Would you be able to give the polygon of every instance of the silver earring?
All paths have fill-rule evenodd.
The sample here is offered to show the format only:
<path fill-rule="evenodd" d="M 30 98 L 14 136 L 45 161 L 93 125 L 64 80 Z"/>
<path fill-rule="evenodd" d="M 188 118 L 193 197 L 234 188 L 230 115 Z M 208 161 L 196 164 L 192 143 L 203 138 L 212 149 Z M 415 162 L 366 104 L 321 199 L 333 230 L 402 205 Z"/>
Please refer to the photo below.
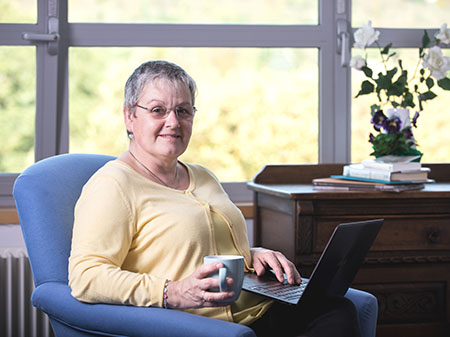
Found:
<path fill-rule="evenodd" d="M 128 133 L 128 137 L 131 141 L 134 137 L 133 133 L 129 132 L 131 133 Z"/>

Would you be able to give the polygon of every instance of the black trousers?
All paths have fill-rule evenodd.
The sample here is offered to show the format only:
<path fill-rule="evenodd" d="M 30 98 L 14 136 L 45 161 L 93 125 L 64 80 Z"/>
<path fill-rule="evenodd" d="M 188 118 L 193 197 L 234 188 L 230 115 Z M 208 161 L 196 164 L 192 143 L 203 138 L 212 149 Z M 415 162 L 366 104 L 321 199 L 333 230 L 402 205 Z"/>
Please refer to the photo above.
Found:
<path fill-rule="evenodd" d="M 302 306 L 292 306 L 286 305 L 276 302 L 272 306 L 264 315 L 250 326 L 255 332 L 258 337 L 298 336 L 319 337 L 324 337 L 328 336 L 337 337 L 360 337 L 360 328 L 355 307 L 351 301 L 343 297 L 328 297 L 317 301 L 308 303 Z"/>

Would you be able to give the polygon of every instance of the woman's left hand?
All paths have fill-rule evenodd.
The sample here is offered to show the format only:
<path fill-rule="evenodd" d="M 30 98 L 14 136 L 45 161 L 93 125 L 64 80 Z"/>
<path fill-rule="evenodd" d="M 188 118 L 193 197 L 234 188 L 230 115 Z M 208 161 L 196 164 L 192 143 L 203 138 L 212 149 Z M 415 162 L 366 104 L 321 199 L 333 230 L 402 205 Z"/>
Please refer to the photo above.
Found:
<path fill-rule="evenodd" d="M 283 273 L 285 273 L 287 280 L 289 284 L 301 284 L 301 277 L 294 264 L 290 261 L 280 252 L 267 249 L 263 248 L 252 248 L 251 250 L 252 260 L 253 266 L 258 276 L 260 276 L 264 274 L 268 266 L 273 270 L 276 277 L 280 282 L 284 282 L 284 277 Z"/>

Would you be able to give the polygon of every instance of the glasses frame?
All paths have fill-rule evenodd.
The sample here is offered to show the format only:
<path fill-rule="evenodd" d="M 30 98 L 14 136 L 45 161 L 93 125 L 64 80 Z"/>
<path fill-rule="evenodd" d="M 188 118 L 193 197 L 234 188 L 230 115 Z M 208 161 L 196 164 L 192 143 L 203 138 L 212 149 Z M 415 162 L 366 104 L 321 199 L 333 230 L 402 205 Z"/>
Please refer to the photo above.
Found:
<path fill-rule="evenodd" d="M 146 110 L 150 113 L 152 117 L 158 120 L 166 119 L 169 115 L 171 110 L 172 111 L 173 111 L 176 116 L 178 120 L 192 121 L 197 111 L 196 107 L 194 106 L 192 106 L 192 115 L 187 118 L 180 117 L 179 112 L 177 112 L 177 108 L 179 107 L 176 107 L 172 109 L 168 109 L 166 110 L 166 114 L 162 117 L 158 117 L 153 114 L 151 108 L 146 107 L 138 104 L 136 103 L 134 106 L 138 108 L 140 108 Z"/>

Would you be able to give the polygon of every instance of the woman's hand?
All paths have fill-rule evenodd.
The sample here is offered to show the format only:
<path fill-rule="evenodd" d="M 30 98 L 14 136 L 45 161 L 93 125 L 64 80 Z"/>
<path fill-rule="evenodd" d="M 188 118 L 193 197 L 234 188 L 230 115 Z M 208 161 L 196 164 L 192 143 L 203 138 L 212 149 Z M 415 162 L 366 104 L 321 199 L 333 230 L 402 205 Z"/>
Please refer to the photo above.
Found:
<path fill-rule="evenodd" d="M 169 282 L 167 288 L 167 306 L 170 308 L 175 308 L 179 309 L 188 308 L 211 307 L 216 307 L 229 305 L 231 302 L 218 302 L 234 297 L 234 291 L 226 292 L 211 292 L 207 289 L 219 288 L 219 278 L 207 277 L 213 273 L 218 272 L 220 268 L 225 266 L 221 263 L 203 264 L 190 276 L 182 280 Z M 230 287 L 234 282 L 232 278 L 227 277 L 227 283 Z"/>
<path fill-rule="evenodd" d="M 258 276 L 264 275 L 267 267 L 270 267 L 274 272 L 276 277 L 280 282 L 284 282 L 284 278 L 283 273 L 285 273 L 287 280 L 289 284 L 301 284 L 301 277 L 294 264 L 285 257 L 282 253 L 262 248 L 252 248 L 251 250 L 252 260 L 253 266 Z"/>

